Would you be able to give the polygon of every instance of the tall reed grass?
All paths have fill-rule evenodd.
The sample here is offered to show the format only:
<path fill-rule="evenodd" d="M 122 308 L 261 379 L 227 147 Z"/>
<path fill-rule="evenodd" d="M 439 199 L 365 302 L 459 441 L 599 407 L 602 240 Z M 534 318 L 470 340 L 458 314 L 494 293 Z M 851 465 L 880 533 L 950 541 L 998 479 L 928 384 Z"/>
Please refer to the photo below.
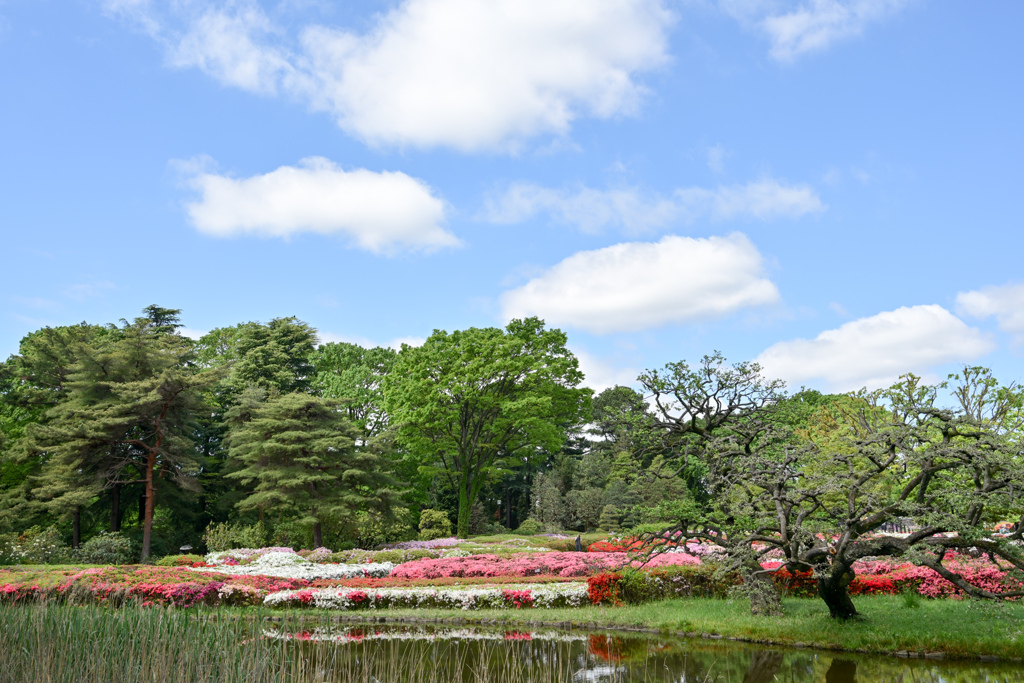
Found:
<path fill-rule="evenodd" d="M 0 607 L 0 681 L 52 683 L 127 683 L 181 681 L 256 682 L 447 683 L 467 682 L 534 683 L 593 680 L 597 669 L 601 681 L 626 680 L 612 668 L 594 661 L 575 643 L 543 641 L 479 642 L 440 639 L 427 642 L 383 640 L 338 644 L 265 637 L 267 625 L 259 613 L 245 619 L 228 620 L 209 613 L 169 609 L 129 607 L 114 610 L 95 606 L 35 605 Z M 327 619 L 285 617 L 271 629 L 279 633 L 308 633 L 310 629 L 331 627 Z"/>

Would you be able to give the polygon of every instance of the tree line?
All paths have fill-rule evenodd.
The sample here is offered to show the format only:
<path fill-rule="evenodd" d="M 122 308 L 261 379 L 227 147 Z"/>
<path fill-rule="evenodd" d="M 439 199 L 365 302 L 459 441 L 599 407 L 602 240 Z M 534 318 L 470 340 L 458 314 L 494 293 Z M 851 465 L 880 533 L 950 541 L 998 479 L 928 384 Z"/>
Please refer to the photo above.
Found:
<path fill-rule="evenodd" d="M 626 531 L 658 549 L 690 538 L 724 547 L 730 571 L 741 571 L 755 611 L 777 613 L 782 605 L 761 562 L 778 557 L 791 569 L 812 570 L 834 617 L 856 615 L 847 591 L 854 561 L 867 557 L 905 557 L 934 569 L 976 596 L 995 596 L 965 583 L 947 564 L 955 552 L 980 554 L 1022 570 L 1021 439 L 1024 396 L 1017 385 L 1002 385 L 985 369 L 968 367 L 935 386 L 909 374 L 888 389 L 831 396 L 807 389 L 790 394 L 751 363 L 730 364 L 717 353 L 692 366 L 682 361 L 640 374 L 640 392 L 620 386 L 592 395 L 562 332 L 535 318 L 511 321 L 506 327 L 434 332 L 421 346 L 396 349 L 319 342 L 314 328 L 292 317 L 217 328 L 196 341 L 180 335 L 180 310 L 149 306 L 134 320 L 39 329 L 22 339 L 18 352 L 0 366 L 0 532 L 56 524 L 75 546 L 100 532 L 121 532 L 137 539 L 143 559 L 200 543 L 203 530 L 215 523 L 262 524 L 272 543 L 342 548 L 410 538 L 424 508 L 446 513 L 459 536 L 507 531 Z M 891 521 L 913 519 L 909 535 L 878 534 Z M 1013 533 L 995 537 L 991 526 L 1004 519 L 1017 522 Z"/>

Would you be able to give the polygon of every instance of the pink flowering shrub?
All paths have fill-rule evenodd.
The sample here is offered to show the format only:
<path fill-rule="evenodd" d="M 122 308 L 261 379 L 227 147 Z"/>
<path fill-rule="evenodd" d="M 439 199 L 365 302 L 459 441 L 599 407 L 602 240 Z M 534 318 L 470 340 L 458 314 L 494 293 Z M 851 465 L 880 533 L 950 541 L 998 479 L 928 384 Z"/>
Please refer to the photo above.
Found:
<path fill-rule="evenodd" d="M 284 579 L 262 576 L 227 576 L 218 573 L 195 571 L 179 567 L 139 566 L 111 566 L 74 571 L 50 572 L 46 581 L 16 581 L 17 573 L 0 579 L 0 601 L 9 602 L 41 599 L 85 601 L 116 605 L 132 600 L 140 601 L 144 605 L 167 605 L 179 607 L 189 607 L 200 604 L 253 605 L 260 604 L 267 595 L 276 591 L 299 589 L 310 585 L 309 581 L 297 579 Z"/>
<path fill-rule="evenodd" d="M 447 577 L 484 577 L 549 575 L 564 577 L 583 577 L 621 568 L 628 565 L 639 566 L 639 562 L 626 553 L 599 553 L 550 552 L 523 554 L 504 558 L 491 554 L 435 559 L 422 559 L 400 565 L 391 572 L 391 578 L 428 579 Z M 700 559 L 684 553 L 666 553 L 655 557 L 645 566 L 652 567 L 699 565 Z"/>
<path fill-rule="evenodd" d="M 959 599 L 965 597 L 965 592 L 929 568 L 908 563 L 889 560 L 860 561 L 853 565 L 856 576 L 849 586 L 849 591 L 852 595 L 897 594 L 905 590 L 912 590 L 926 597 Z M 970 584 L 978 588 L 995 593 L 1024 589 L 1024 583 L 989 561 L 960 556 L 952 555 L 943 563 L 947 568 L 960 575 Z M 781 562 L 773 561 L 761 564 L 767 569 L 777 569 L 774 579 L 778 586 L 793 595 L 812 597 L 816 595 L 816 582 L 811 572 L 790 572 L 783 568 Z"/>

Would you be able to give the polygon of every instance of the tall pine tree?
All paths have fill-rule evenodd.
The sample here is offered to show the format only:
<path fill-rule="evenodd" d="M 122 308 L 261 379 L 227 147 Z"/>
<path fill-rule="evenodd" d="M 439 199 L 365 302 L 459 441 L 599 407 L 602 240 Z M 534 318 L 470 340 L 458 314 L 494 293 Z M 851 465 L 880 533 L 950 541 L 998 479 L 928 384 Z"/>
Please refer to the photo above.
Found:
<path fill-rule="evenodd" d="M 315 546 L 322 546 L 324 520 L 351 517 L 359 510 L 375 509 L 389 516 L 398 496 L 391 478 L 383 469 L 383 461 L 378 455 L 354 448 L 355 429 L 345 417 L 338 402 L 298 392 L 273 397 L 253 411 L 247 421 L 239 422 L 229 435 L 231 458 L 241 463 L 242 468 L 227 475 L 253 487 L 253 493 L 238 504 L 241 509 L 260 508 L 298 519 L 312 526 Z"/>

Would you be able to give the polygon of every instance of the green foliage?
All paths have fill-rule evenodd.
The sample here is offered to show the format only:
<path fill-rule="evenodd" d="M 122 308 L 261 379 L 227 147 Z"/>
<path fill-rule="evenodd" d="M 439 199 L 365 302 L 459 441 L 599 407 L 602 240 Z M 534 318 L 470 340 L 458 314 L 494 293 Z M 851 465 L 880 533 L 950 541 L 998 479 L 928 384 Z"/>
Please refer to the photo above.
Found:
<path fill-rule="evenodd" d="M 315 545 L 322 545 L 321 526 L 326 519 L 349 521 L 361 510 L 373 509 L 388 516 L 397 498 L 392 479 L 383 471 L 380 457 L 367 451 L 354 449 L 353 428 L 340 411 L 338 402 L 301 393 L 292 393 L 273 397 L 253 411 L 252 419 L 231 431 L 229 454 L 242 468 L 226 475 L 254 488 L 253 493 L 238 503 L 240 510 L 251 510 L 259 507 L 267 511 L 298 518 L 300 522 L 312 526 Z"/>
<path fill-rule="evenodd" d="M 605 506 L 602 510 L 601 516 L 598 523 L 598 528 L 606 532 L 615 533 L 621 530 L 621 526 L 622 512 L 614 505 L 610 504 Z"/>
<path fill-rule="evenodd" d="M 740 582 L 739 576 L 734 572 L 723 571 L 717 564 L 707 562 L 696 566 L 672 566 L 655 569 L 627 569 L 617 573 L 620 577 L 617 583 L 618 597 L 627 604 L 640 604 L 668 598 L 727 598 Z"/>
<path fill-rule="evenodd" d="M 238 330 L 231 340 L 230 355 L 235 357 L 228 382 L 238 392 L 248 386 L 257 386 L 269 393 L 282 394 L 307 390 L 314 370 L 309 358 L 315 349 L 316 331 L 307 324 L 293 317 L 272 319 L 268 324 L 248 323 L 238 326 Z"/>
<path fill-rule="evenodd" d="M 334 342 L 320 345 L 309 357 L 315 372 L 311 388 L 324 397 L 344 401 L 343 408 L 350 422 L 354 425 L 364 441 L 381 434 L 388 427 L 388 416 L 384 409 L 383 381 L 395 365 L 398 355 L 393 349 L 379 347 L 366 349 L 354 344 Z"/>
<path fill-rule="evenodd" d="M 51 526 L 44 529 L 37 526 L 29 528 L 20 534 L 8 534 L 0 537 L 0 564 L 63 564 L 69 562 L 71 558 L 71 549 L 64 541 L 61 534 L 55 527 Z"/>
<path fill-rule="evenodd" d="M 419 347 L 404 346 L 392 372 L 384 380 L 386 407 L 403 445 L 422 460 L 424 466 L 446 474 L 458 496 L 457 536 L 467 537 L 470 510 L 485 482 L 504 473 L 513 458 L 528 457 L 542 449 L 555 453 L 566 440 L 566 429 L 580 423 L 589 413 L 589 390 L 576 388 L 583 379 L 576 358 L 567 350 L 565 334 L 558 330 L 546 330 L 538 318 L 511 321 L 506 328 L 471 329 L 449 333 L 437 330 Z"/>
<path fill-rule="evenodd" d="M 194 554 L 182 554 L 178 555 L 166 555 L 155 563 L 157 566 L 172 567 L 190 566 L 196 562 L 200 562 L 205 560 L 205 556 Z"/>
<path fill-rule="evenodd" d="M 89 539 L 78 549 L 74 553 L 75 560 L 88 564 L 111 564 L 115 565 L 132 563 L 137 556 L 137 550 L 131 540 L 123 534 L 118 532 L 101 532 L 100 534 Z"/>
<path fill-rule="evenodd" d="M 434 540 L 440 538 L 446 538 L 452 536 L 452 529 L 451 522 L 446 513 L 440 510 L 425 509 L 420 512 L 419 531 L 419 539 L 425 541 Z"/>
<path fill-rule="evenodd" d="M 540 534 L 543 530 L 543 524 L 538 520 L 531 518 L 526 518 L 515 531 L 516 535 L 529 536 Z"/>
<path fill-rule="evenodd" d="M 268 538 L 268 532 L 266 527 L 261 521 L 251 525 L 239 524 L 224 523 L 210 524 L 203 534 L 202 538 L 209 552 L 218 552 L 238 548 L 257 548 L 264 547 Z"/>

